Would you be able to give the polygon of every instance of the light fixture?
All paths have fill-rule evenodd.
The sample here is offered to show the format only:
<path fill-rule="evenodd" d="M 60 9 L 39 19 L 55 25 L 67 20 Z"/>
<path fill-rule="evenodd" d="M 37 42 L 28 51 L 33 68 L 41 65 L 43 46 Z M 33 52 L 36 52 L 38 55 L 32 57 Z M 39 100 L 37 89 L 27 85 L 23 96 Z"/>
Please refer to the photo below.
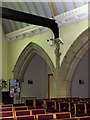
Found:
<path fill-rule="evenodd" d="M 64 43 L 62 39 L 61 38 L 57 38 L 53 40 L 58 43 L 63 45 Z"/>
<path fill-rule="evenodd" d="M 60 38 L 58 38 L 54 39 L 52 38 L 49 40 L 46 41 L 48 42 L 50 46 L 52 46 L 56 43 L 62 44 L 63 46 L 64 43 L 62 39 Z"/>

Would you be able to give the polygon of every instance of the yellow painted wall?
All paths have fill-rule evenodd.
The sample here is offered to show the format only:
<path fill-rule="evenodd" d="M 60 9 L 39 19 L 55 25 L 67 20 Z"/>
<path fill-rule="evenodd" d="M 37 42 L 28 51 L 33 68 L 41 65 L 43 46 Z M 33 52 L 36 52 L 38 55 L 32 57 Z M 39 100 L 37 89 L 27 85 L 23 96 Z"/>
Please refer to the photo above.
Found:
<path fill-rule="evenodd" d="M 5 39 L 5 35 L 3 31 L 2 32 L 2 67 L 3 65 L 2 70 L 2 75 L 4 80 L 8 81 L 9 77 L 8 79 L 8 71 L 7 67 L 8 63 L 8 53 L 9 55 L 8 51 L 8 47 L 7 49 L 8 43 L 9 42 Z M 3 89 L 3 91 L 7 90 L 7 89 Z M 6 87 L 8 88 L 8 86 Z M 8 83 L 8 82 L 7 81 L 7 83 Z"/>
<path fill-rule="evenodd" d="M 8 64 L 8 68 L 9 70 L 7 71 L 13 71 L 14 66 L 19 56 L 24 48 L 31 42 L 37 43 L 39 45 L 47 52 L 48 55 L 49 53 L 50 58 L 55 61 L 54 59 L 55 59 L 53 51 L 54 47 L 53 45 L 52 47 L 50 46 L 49 45 L 47 41 L 47 39 L 53 38 L 52 37 L 53 35 L 51 31 L 49 32 L 43 33 L 32 37 L 19 40 L 15 41 L 9 42 L 8 47 L 8 53 L 9 51 L 8 57 L 9 55 Z M 13 78 L 12 72 L 9 73 L 9 78 Z"/>
<path fill-rule="evenodd" d="M 77 23 L 76 23 L 68 25 L 67 25 L 61 28 L 61 30 L 60 35 L 64 42 L 63 46 L 61 46 L 61 54 L 62 52 L 61 56 L 61 60 L 60 60 L 62 64 L 62 61 L 66 53 L 70 47 L 76 39 L 78 37 L 79 37 L 80 34 L 88 28 L 88 20 L 85 20 Z"/>
<path fill-rule="evenodd" d="M 0 18 L 0 80 L 2 77 L 2 23 Z"/>
<path fill-rule="evenodd" d="M 49 32 L 42 33 L 38 35 L 36 35 L 32 37 L 25 38 L 20 40 L 9 42 L 8 42 L 7 46 L 8 44 L 8 53 L 7 68 L 8 74 L 7 78 L 9 79 L 13 79 L 13 71 L 12 73 L 15 64 L 19 56 L 24 48 L 31 42 L 37 43 L 39 45 L 44 49 L 49 56 L 52 61 L 54 65 L 55 66 L 56 66 L 55 59 L 55 53 L 54 55 L 55 46 L 49 46 L 48 41 L 47 43 L 47 39 L 53 38 L 53 35 L 51 31 L 47 31 Z M 63 60 L 64 56 L 71 45 L 76 38 L 88 27 L 88 22 L 89 21 L 85 20 L 83 21 L 69 25 L 63 26 L 65 27 L 60 28 L 60 36 L 63 40 L 64 41 L 64 45 L 61 46 L 61 53 L 62 53 L 61 57 L 61 61 Z M 7 55 L 3 56 L 3 59 L 5 56 Z"/>

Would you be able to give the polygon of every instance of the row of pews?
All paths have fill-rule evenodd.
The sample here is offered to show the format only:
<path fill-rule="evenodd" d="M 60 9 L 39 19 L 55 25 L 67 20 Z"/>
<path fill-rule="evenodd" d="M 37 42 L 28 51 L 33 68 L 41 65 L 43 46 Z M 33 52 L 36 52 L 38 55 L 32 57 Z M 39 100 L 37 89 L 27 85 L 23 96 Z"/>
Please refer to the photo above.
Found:
<path fill-rule="evenodd" d="M 67 100 L 63 98 L 54 98 L 50 99 L 39 99 L 25 100 L 25 103 L 23 104 L 11 105 L 13 104 L 0 104 L 0 120 L 42 120 L 49 119 L 47 120 L 51 119 L 54 120 L 52 119 L 67 120 L 90 120 L 90 100 L 89 98 L 87 99 L 72 98 L 68 98 Z"/>
<path fill-rule="evenodd" d="M 71 112 L 71 116 L 73 117 L 74 116 L 78 117 L 83 116 L 90 116 L 90 98 L 53 98 L 49 99 L 39 99 L 25 100 L 25 105 L 28 106 L 28 109 L 37 109 L 42 108 L 46 110 L 46 112 L 52 113 L 59 112 Z"/>

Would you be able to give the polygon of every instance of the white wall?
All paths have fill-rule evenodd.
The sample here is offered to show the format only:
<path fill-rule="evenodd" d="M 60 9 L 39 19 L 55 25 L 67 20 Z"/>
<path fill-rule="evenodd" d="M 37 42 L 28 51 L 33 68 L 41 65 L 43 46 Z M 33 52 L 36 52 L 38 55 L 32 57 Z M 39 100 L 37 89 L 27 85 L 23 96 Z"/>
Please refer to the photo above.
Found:
<path fill-rule="evenodd" d="M 48 73 L 51 73 L 48 71 L 50 71 L 45 61 L 37 54 L 35 54 L 32 59 L 31 58 L 30 64 L 29 64 L 24 76 L 24 82 L 22 83 L 21 90 L 21 96 L 24 97 L 34 97 L 41 98 L 45 98 L 47 97 L 48 87 Z M 28 80 L 33 80 L 33 84 L 29 84 L 28 86 Z"/>
<path fill-rule="evenodd" d="M 78 66 L 73 77 L 72 86 L 71 91 L 72 89 L 72 97 L 88 97 L 88 89 L 90 85 L 90 82 L 88 82 L 88 51 L 83 57 L 78 65 Z M 83 80 L 84 82 L 84 84 L 79 84 L 79 80 Z"/>

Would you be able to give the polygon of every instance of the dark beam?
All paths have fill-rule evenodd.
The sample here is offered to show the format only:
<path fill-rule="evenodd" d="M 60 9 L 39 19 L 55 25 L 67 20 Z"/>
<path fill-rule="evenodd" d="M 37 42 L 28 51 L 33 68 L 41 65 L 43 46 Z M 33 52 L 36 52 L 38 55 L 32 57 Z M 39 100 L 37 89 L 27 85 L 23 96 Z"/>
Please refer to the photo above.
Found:
<path fill-rule="evenodd" d="M 3 10 L 0 10 L 1 12 L 0 11 L 0 16 L 3 18 L 12 20 L 26 23 L 37 25 L 50 28 L 54 34 L 55 39 L 58 38 L 59 38 L 59 30 L 58 25 L 55 21 L 55 20 L 43 17 L 34 15 L 27 13 L 26 13 L 19 11 L 14 10 L 7 8 L 2 7 L 1 9 Z"/>

